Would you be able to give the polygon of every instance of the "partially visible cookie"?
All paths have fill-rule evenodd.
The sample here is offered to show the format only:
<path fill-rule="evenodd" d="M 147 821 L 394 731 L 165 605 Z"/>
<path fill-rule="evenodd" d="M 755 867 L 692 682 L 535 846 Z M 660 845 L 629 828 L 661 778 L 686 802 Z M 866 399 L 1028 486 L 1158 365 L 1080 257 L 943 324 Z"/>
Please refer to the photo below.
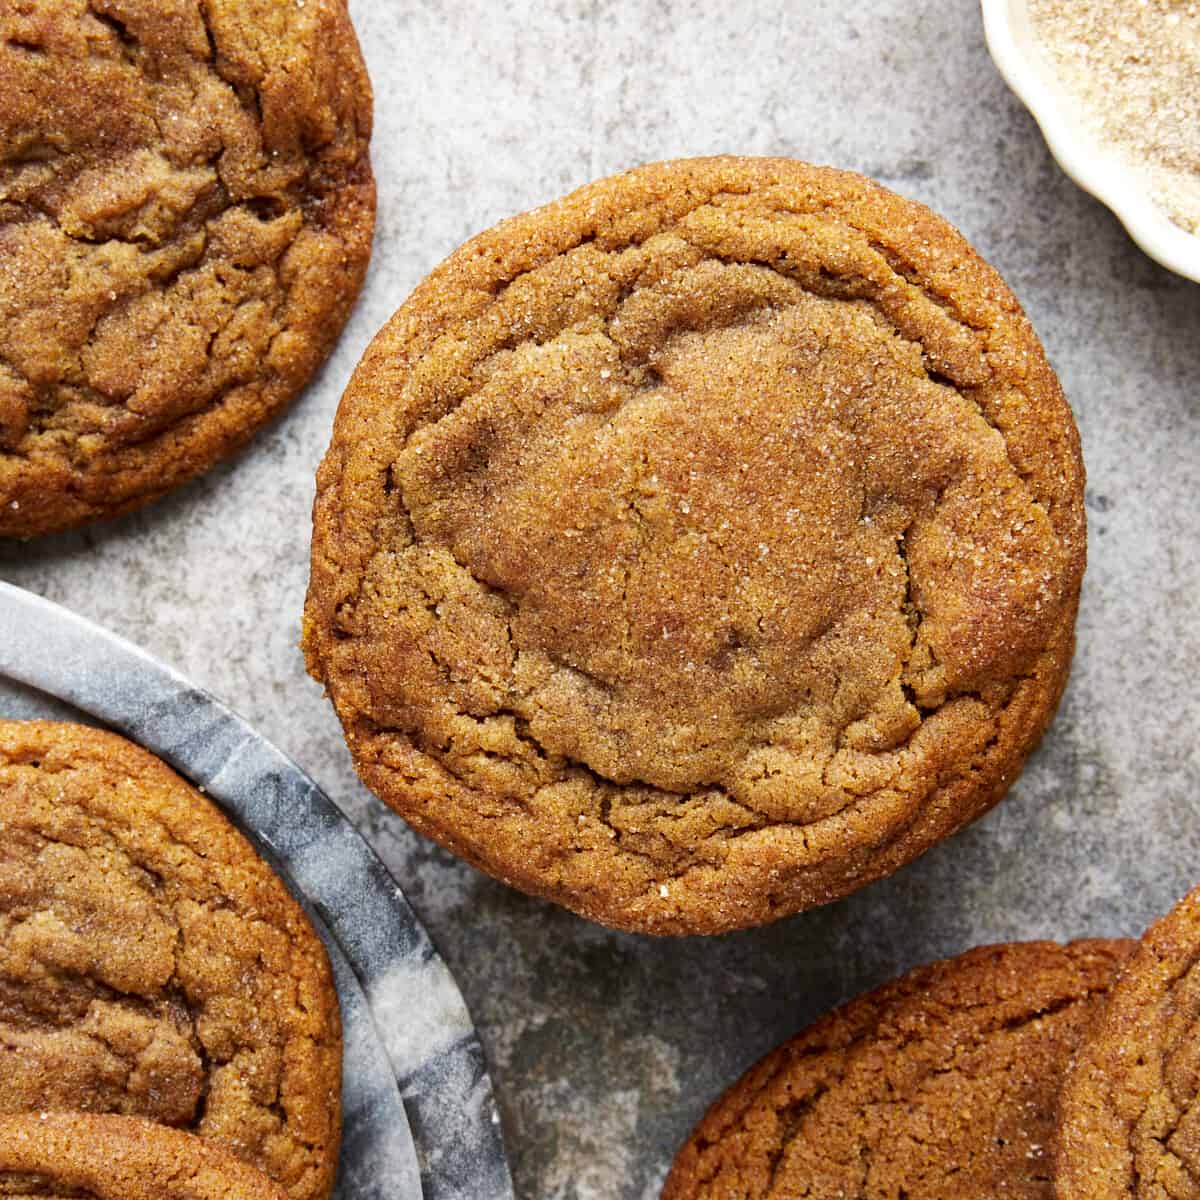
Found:
<path fill-rule="evenodd" d="M 1067 678 L 1085 549 L 1082 466 L 1074 420 L 1034 333 L 1006 284 L 944 219 L 858 175 L 781 159 L 727 157 L 658 163 L 588 185 L 559 201 L 495 226 L 458 249 L 417 288 L 368 349 L 343 397 L 319 479 L 303 642 L 310 672 L 328 688 L 362 780 L 415 827 L 506 882 L 618 928 L 663 934 L 711 933 L 762 923 L 835 899 L 897 869 L 987 810 L 1009 787 L 1051 719 Z"/>
<path fill-rule="evenodd" d="M 983 1197 L 1048 1200 L 1056 1097 L 1064 1070 L 1131 946 L 1122 942 L 1085 941 L 1070 944 L 1032 943 L 987 947 L 919 969 L 840 1008 L 761 1060 L 718 1100 L 679 1153 L 663 1193 L 664 1200 L 758 1200 L 805 1197 L 815 1200 L 979 1200 Z"/>
<path fill-rule="evenodd" d="M 25 0 L 0 6 L 0 536 L 29 537 L 132 509 L 190 479 L 238 447 L 300 391 L 333 347 L 364 279 L 373 230 L 376 195 L 368 158 L 372 93 L 344 0 Z"/>
<path fill-rule="evenodd" d="M 1060 1102 L 1059 1150 L 1055 1179 L 1057 1200 L 1197 1200 L 1200 1196 L 1200 891 L 1198 887 L 1147 931 L 1113 989 L 1106 1010 L 1085 1041 L 1067 1077 Z"/>
<path fill-rule="evenodd" d="M 103 1200 L 286 1200 L 287 1193 L 260 1172 L 212 1142 L 138 1118 L 51 1111 L 0 1118 L 0 1196 L 27 1198 L 80 1196 Z"/>
<path fill-rule="evenodd" d="M 211 1138 L 281 1183 L 295 1200 L 323 1200 L 333 1185 L 340 1139 L 341 1037 L 337 1002 L 327 955 L 302 910 L 270 868 L 211 803 L 150 754 L 122 739 L 99 730 L 55 723 L 0 721 L 0 1113 L 68 1108 L 142 1116 Z"/>

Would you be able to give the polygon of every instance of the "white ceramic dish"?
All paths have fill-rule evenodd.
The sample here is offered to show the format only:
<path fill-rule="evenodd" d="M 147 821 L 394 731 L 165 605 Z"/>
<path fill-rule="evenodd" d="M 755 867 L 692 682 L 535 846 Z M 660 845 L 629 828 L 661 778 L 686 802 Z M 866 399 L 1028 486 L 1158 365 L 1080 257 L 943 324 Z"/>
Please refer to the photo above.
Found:
<path fill-rule="evenodd" d="M 1066 93 L 1037 48 L 1026 0 L 982 0 L 985 34 L 991 55 L 1003 77 L 1038 122 L 1051 153 L 1070 178 L 1112 210 L 1141 249 L 1162 266 L 1195 282 L 1200 282 L 1200 238 L 1175 225 L 1149 198 L 1135 174 L 1112 151 L 1097 140 L 1079 116 L 1077 102 Z"/>

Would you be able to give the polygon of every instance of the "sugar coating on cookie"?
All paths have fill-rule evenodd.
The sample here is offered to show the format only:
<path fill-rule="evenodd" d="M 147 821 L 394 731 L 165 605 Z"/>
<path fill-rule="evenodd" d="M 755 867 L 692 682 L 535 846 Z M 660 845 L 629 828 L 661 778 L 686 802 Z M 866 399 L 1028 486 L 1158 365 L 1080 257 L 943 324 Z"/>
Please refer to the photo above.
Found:
<path fill-rule="evenodd" d="M 319 480 L 304 640 L 310 671 L 327 686 L 363 780 L 418 828 L 504 880 L 615 926 L 664 933 L 708 932 L 760 923 L 837 897 L 903 864 L 992 805 L 1007 788 L 1052 716 L 1067 674 L 1085 547 L 1081 461 L 1074 421 L 1040 347 L 1009 289 L 944 220 L 859 176 L 784 160 L 726 158 L 662 163 L 603 181 L 479 235 L 432 273 L 373 342 L 346 391 Z"/>
<path fill-rule="evenodd" d="M 373 229 L 375 194 L 368 157 L 372 92 L 343 0 L 286 4 L 252 0 L 27 0 L 0 6 L 0 325 L 0 537 L 41 535 L 128 510 L 193 477 L 239 446 L 298 393 L 333 346 L 364 278 Z"/>
<path fill-rule="evenodd" d="M 1057 1200 L 1189 1200 L 1200 1197 L 1200 887 L 1190 893 L 1169 914 L 1149 928 L 1112 991 L 1107 1008 L 1084 1043 L 1063 1087 L 1060 1109 L 1059 1153 L 1055 1178 Z"/>
<path fill-rule="evenodd" d="M 141 1116 L 211 1138 L 278 1181 L 295 1200 L 322 1200 L 332 1189 L 340 1141 L 341 1033 L 328 956 L 303 912 L 276 875 L 211 803 L 150 754 L 112 734 L 70 725 L 0 721 L 0 1114 L 67 1108 Z"/>
<path fill-rule="evenodd" d="M 262 1174 L 213 1142 L 139 1118 L 69 1112 L 43 1112 L 0 1118 L 0 1196 L 27 1198 L 80 1196 L 103 1200 L 286 1200 L 288 1193 Z"/>
<path fill-rule="evenodd" d="M 1130 943 L 1094 941 L 1069 944 L 1025 943 L 988 947 L 914 971 L 844 1006 L 762 1059 L 716 1102 L 680 1152 L 665 1186 L 662 1200 L 764 1200 L 768 1197 L 838 1197 L 842 1200 L 901 1197 L 911 1200 L 979 1200 L 983 1197 L 1050 1200 L 1056 1099 L 1062 1076 L 1130 948 Z"/>

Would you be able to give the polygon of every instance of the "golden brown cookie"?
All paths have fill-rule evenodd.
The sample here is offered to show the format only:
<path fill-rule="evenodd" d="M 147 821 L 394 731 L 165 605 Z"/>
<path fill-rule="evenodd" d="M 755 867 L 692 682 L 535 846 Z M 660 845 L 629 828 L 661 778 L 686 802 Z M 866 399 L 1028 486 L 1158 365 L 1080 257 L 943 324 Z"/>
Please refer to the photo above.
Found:
<path fill-rule="evenodd" d="M 1004 1197 L 1013 1200 L 1049 1200 L 1056 1095 L 1068 1061 L 1103 1001 L 1130 943 L 1086 941 L 1071 944 L 1031 943 L 987 947 L 916 970 L 842 1007 L 761 1060 L 717 1101 L 679 1153 L 663 1192 L 663 1200 L 758 1200 L 806 1197 L 810 1200 L 975 1200 Z"/>
<path fill-rule="evenodd" d="M 1055 1194 L 1059 1200 L 1195 1200 L 1200 1197 L 1200 887 L 1147 931 L 1114 988 L 1104 1014 L 1089 1034 L 1069 1072 L 1062 1092 Z"/>
<path fill-rule="evenodd" d="M 507 882 L 616 927 L 659 933 L 713 932 L 761 923 L 833 899 L 894 870 L 987 809 L 1004 793 L 1052 717 L 1067 675 L 1085 547 L 1082 465 L 1073 417 L 1012 292 L 943 219 L 859 176 L 780 159 L 720 158 L 661 163 L 596 183 L 473 238 L 430 275 L 373 342 L 344 395 L 319 481 L 304 641 L 310 672 L 327 686 L 363 781 L 421 831 Z"/>
<path fill-rule="evenodd" d="M 120 513 L 160 496 L 215 464 L 296 396 L 332 349 L 366 274 L 376 196 L 368 158 L 372 92 L 343 0 L 24 0 L 0 5 L 0 470 L 0 536 L 29 537 Z"/>
<path fill-rule="evenodd" d="M 278 1181 L 295 1200 L 320 1200 L 331 1192 L 340 1139 L 341 1034 L 328 956 L 304 914 L 279 879 L 213 805 L 153 756 L 112 734 L 72 725 L 0 721 L 0 1113 L 67 1108 L 143 1116 L 213 1139 Z"/>
<path fill-rule="evenodd" d="M 66 1112 L 46 1112 L 0 1118 L 0 1196 L 27 1198 L 79 1196 L 105 1200 L 286 1200 L 287 1193 L 262 1173 L 210 1141 L 139 1118 Z"/>

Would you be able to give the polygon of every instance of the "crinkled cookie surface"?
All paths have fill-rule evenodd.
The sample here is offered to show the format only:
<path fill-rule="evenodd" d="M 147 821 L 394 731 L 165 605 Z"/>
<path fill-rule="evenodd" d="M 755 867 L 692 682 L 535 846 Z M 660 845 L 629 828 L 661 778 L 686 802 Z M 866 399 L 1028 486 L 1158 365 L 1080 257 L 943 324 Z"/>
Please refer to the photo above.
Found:
<path fill-rule="evenodd" d="M 211 1138 L 276 1180 L 297 1200 L 324 1200 L 333 1185 L 340 1141 L 341 1034 L 336 996 L 326 952 L 299 906 L 264 861 L 211 803 L 150 754 L 112 734 L 70 725 L 0 721 L 0 1114 L 69 1108 L 149 1118 Z"/>
<path fill-rule="evenodd" d="M 265 1176 L 212 1142 L 138 1118 L 68 1112 L 47 1112 L 0 1118 L 0 1196 L 28 1200 L 56 1197 L 83 1197 L 92 1200 L 286 1200 L 287 1193 Z"/>
<path fill-rule="evenodd" d="M 992 805 L 1006 789 L 1052 716 L 1067 674 L 1085 547 L 1081 464 L 1075 424 L 1038 343 L 1006 285 L 942 219 L 858 176 L 784 160 L 712 159 L 658 164 L 588 186 L 559 202 L 501 224 L 462 247 L 421 285 L 372 344 L 346 392 L 319 480 L 305 640 L 310 670 L 329 689 L 363 780 L 416 827 L 504 880 L 615 926 L 654 932 L 708 932 L 755 924 L 837 897 L 900 866 Z"/>
<path fill-rule="evenodd" d="M 1196 889 L 1147 931 L 1115 987 L 1109 1005 L 1081 1049 L 1064 1086 L 1061 1104 L 1060 1152 L 1055 1180 L 1057 1200 L 1195 1200 L 1200 1197 L 1200 889 Z"/>
<path fill-rule="evenodd" d="M 198 474 L 235 449 L 298 393 L 333 346 L 364 278 L 373 229 L 375 194 L 368 156 L 372 92 L 343 0 L 282 4 L 269 0 L 11 0 L 0 7 L 0 463 L 0 535 L 24 537 L 60 530 L 138 506 Z"/>
<path fill-rule="evenodd" d="M 847 1004 L 764 1058 L 718 1100 L 681 1150 L 663 1192 L 663 1200 L 799 1200 L 878 1200 L 903 1196 L 909 1200 L 1050 1200 L 1057 1096 L 1067 1064 L 1100 1010 L 1131 943 L 1094 941 L 1069 944 L 1031 943 L 987 947 L 922 968 Z"/>

